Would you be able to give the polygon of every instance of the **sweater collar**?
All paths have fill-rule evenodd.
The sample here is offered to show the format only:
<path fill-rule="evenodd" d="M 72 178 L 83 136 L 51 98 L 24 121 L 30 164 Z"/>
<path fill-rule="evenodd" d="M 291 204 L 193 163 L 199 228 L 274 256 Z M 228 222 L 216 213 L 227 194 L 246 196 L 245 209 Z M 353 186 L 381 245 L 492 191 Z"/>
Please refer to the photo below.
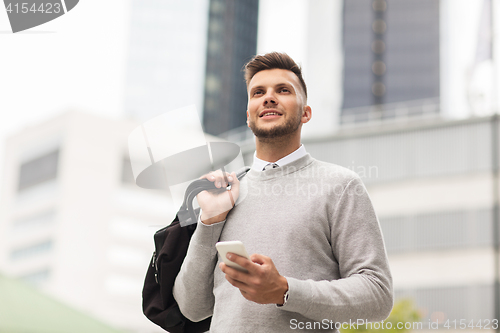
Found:
<path fill-rule="evenodd" d="M 247 173 L 247 177 L 252 180 L 257 181 L 264 181 L 274 179 L 283 176 L 291 174 L 309 166 L 314 160 L 309 153 L 305 153 L 307 154 L 297 159 L 292 162 L 287 164 L 282 167 L 271 169 L 264 172 L 260 170 L 256 170 L 253 168 Z"/>
<path fill-rule="evenodd" d="M 302 143 L 299 148 L 286 156 L 275 162 L 279 167 L 281 167 L 293 162 L 306 155 L 307 155 L 307 153 L 305 148 Z M 272 162 L 262 160 L 256 157 L 256 153 L 254 153 L 254 158 L 253 163 L 251 169 L 257 171 L 261 172 L 265 166 Z"/>

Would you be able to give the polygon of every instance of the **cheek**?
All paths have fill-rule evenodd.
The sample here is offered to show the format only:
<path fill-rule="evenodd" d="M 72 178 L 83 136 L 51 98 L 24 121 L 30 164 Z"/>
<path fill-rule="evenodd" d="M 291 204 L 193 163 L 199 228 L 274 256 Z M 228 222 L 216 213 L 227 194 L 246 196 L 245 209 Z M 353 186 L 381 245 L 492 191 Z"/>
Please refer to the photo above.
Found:
<path fill-rule="evenodd" d="M 250 116 L 254 115 L 257 111 L 258 109 L 259 103 L 255 101 L 250 101 L 248 104 L 248 113 Z"/>
<path fill-rule="evenodd" d="M 283 106 L 289 110 L 296 110 L 300 109 L 300 104 L 297 100 L 293 99 L 294 100 L 287 100 L 282 102 Z"/>

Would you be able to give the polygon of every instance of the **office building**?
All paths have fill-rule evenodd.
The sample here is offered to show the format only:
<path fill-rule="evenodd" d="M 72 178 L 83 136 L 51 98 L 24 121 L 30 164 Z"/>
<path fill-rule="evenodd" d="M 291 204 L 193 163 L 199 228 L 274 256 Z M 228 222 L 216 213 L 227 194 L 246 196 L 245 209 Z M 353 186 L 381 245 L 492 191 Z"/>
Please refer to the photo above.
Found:
<path fill-rule="evenodd" d="M 259 0 L 236 1 L 228 0 L 210 0 L 210 7 L 206 61 L 205 91 L 203 121 L 204 128 L 207 133 L 217 135 L 246 124 L 247 95 L 246 86 L 243 76 L 243 66 L 256 54 L 257 38 L 257 31 Z"/>
<path fill-rule="evenodd" d="M 147 268 L 154 249 L 152 237 L 155 231 L 171 221 L 176 212 L 164 192 L 141 189 L 135 185 L 128 157 L 128 135 L 138 124 L 133 122 L 105 119 L 95 115 L 77 112 L 67 112 L 42 124 L 27 128 L 10 137 L 7 142 L 3 178 L 5 183 L 1 193 L 0 228 L 0 271 L 7 276 L 30 282 L 57 299 L 112 326 L 131 332 L 163 332 L 160 328 L 147 320 L 141 309 L 141 290 Z"/>
<path fill-rule="evenodd" d="M 132 0 L 126 81 L 125 113 L 134 118 L 145 121 L 163 113 L 194 104 L 203 118 L 206 133 L 219 134 L 246 123 L 246 87 L 242 77 L 242 66 L 256 53 L 257 20 L 259 0 L 204 0 L 174 1 Z"/>
<path fill-rule="evenodd" d="M 402 1 L 392 0 L 366 0 L 356 1 L 344 0 L 342 33 L 344 57 L 343 99 L 340 123 L 355 123 L 409 117 L 436 116 L 451 118 L 463 118 L 472 115 L 490 115 L 496 104 L 493 96 L 499 92 L 495 82 L 499 71 L 493 67 L 492 39 L 494 27 L 492 23 L 494 14 L 490 0 L 479 1 L 417 0 Z"/>
<path fill-rule="evenodd" d="M 432 0 L 418 1 L 388 1 L 382 0 L 352 1 L 346 0 L 344 4 L 344 80 L 343 117 L 352 116 L 360 119 L 367 110 L 359 107 L 416 101 L 439 104 L 439 72 L 440 29 L 439 22 L 439 1 Z M 395 118 L 394 110 L 387 110 L 382 117 Z M 423 112 L 421 107 L 418 112 Z"/>

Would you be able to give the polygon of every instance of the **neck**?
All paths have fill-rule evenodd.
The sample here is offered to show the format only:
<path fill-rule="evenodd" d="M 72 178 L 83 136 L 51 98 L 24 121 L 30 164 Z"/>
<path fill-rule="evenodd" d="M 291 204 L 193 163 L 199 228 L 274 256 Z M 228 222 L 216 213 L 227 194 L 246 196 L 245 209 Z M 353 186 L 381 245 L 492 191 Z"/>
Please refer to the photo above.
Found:
<path fill-rule="evenodd" d="M 300 141 L 300 135 L 295 137 L 285 136 L 277 138 L 256 138 L 256 155 L 259 159 L 270 162 L 275 162 L 293 152 L 299 148 L 301 144 Z"/>

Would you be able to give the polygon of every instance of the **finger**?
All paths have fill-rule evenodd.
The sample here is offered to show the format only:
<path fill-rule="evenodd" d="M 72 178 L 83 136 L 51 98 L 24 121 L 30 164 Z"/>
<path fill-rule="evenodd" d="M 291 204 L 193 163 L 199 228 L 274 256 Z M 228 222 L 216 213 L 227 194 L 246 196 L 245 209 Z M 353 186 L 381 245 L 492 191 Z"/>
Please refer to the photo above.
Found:
<path fill-rule="evenodd" d="M 218 183 L 216 182 L 221 182 L 222 179 L 223 181 L 224 176 L 221 174 L 220 170 L 216 170 L 216 171 L 211 172 L 204 175 L 199 178 L 202 179 L 206 179 L 213 182 Z"/>
<path fill-rule="evenodd" d="M 224 186 L 228 187 L 227 186 L 229 185 L 229 181 L 228 176 L 231 174 L 229 174 L 222 169 L 222 173 L 224 180 Z"/>
<path fill-rule="evenodd" d="M 227 253 L 226 256 L 229 260 L 234 262 L 238 264 L 249 271 L 249 272 L 253 272 L 255 270 L 255 266 L 250 260 L 246 258 L 233 253 Z"/>
<path fill-rule="evenodd" d="M 232 189 L 226 192 L 228 193 L 231 204 L 231 207 L 234 207 L 235 205 L 235 201 L 233 195 Z"/>
<path fill-rule="evenodd" d="M 223 174 L 222 172 L 223 180 L 223 184 L 221 184 L 225 187 L 229 186 L 229 185 L 234 183 L 235 179 L 236 179 L 237 182 L 237 178 L 236 175 L 233 171 L 233 173 L 224 172 Z"/>
<path fill-rule="evenodd" d="M 226 186 L 230 183 L 234 182 L 238 182 L 238 180 L 235 172 L 231 173 L 226 172 L 224 173 L 223 174 L 221 170 L 218 170 L 211 172 L 204 175 L 199 178 L 200 179 L 207 179 L 213 182 L 219 183 Z"/>
<path fill-rule="evenodd" d="M 252 298 L 250 294 L 244 291 L 243 292 L 240 288 L 240 292 L 242 296 L 246 299 L 250 301 L 252 301 Z"/>
<path fill-rule="evenodd" d="M 224 174 L 221 170 L 217 170 L 211 173 L 213 177 L 215 185 L 217 188 L 226 187 L 228 186 L 230 182 L 234 180 L 234 178 L 230 175 L 232 174 L 225 172 Z"/>
<path fill-rule="evenodd" d="M 233 279 L 233 278 L 226 274 L 225 278 L 230 284 L 239 289 L 241 290 L 239 291 L 247 292 L 248 287 L 249 286 L 244 283 L 240 281 Z"/>
<path fill-rule="evenodd" d="M 242 283 L 247 284 L 248 276 L 248 274 L 239 270 L 226 265 L 225 263 L 220 263 L 219 266 L 224 274 L 236 281 L 238 281 Z"/>
<path fill-rule="evenodd" d="M 220 171 L 221 170 L 217 170 L 211 173 L 213 177 L 214 181 L 214 184 L 216 188 L 221 188 L 224 182 L 223 176 L 222 175 Z"/>
<path fill-rule="evenodd" d="M 234 171 L 231 175 L 233 180 L 230 184 L 231 184 L 230 190 L 232 195 L 234 195 L 233 199 L 235 199 L 232 201 L 236 201 L 236 200 L 239 196 L 240 185 L 240 181 L 239 181 L 235 172 Z"/>
<path fill-rule="evenodd" d="M 216 178 L 214 174 L 212 173 L 208 173 L 203 175 L 198 179 L 206 179 L 213 182 L 214 180 L 215 182 Z"/>
<path fill-rule="evenodd" d="M 235 172 L 233 172 L 228 175 L 228 180 L 230 181 L 231 185 L 238 185 L 239 183 L 239 181 Z"/>

